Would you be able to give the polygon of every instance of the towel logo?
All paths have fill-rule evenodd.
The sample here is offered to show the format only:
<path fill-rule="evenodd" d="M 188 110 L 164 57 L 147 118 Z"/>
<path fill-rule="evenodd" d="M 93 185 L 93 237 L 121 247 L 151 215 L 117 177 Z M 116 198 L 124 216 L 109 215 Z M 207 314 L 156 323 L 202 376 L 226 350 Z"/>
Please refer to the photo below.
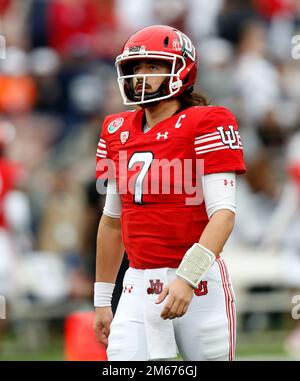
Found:
<path fill-rule="evenodd" d="M 131 293 L 133 289 L 133 285 L 129 284 L 125 285 L 124 288 L 123 293 L 127 293 L 125 292 L 130 293 Z"/>
<path fill-rule="evenodd" d="M 196 296 L 202 296 L 207 294 L 208 293 L 207 282 L 208 281 L 201 281 L 199 284 L 198 288 L 197 289 L 196 288 L 194 292 Z"/>
<path fill-rule="evenodd" d="M 150 294 L 160 294 L 162 292 L 163 288 L 163 282 L 160 281 L 160 279 L 155 279 L 157 280 L 149 280 L 150 284 L 150 286 L 147 290 L 147 293 Z"/>

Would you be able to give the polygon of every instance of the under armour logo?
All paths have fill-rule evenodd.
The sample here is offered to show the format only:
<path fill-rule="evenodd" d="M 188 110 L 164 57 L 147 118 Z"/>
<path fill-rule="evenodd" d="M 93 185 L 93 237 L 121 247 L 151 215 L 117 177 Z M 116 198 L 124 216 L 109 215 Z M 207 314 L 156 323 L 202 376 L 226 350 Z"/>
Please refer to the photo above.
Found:
<path fill-rule="evenodd" d="M 160 294 L 162 292 L 163 286 L 163 282 L 162 282 L 158 279 L 156 280 L 149 280 L 150 284 L 150 286 L 147 290 L 147 293 L 150 294 Z"/>
<path fill-rule="evenodd" d="M 169 132 L 168 131 L 164 133 L 165 134 L 158 132 L 160 133 L 157 133 L 156 139 L 159 140 L 160 138 L 167 139 L 168 137 Z"/>
<path fill-rule="evenodd" d="M 230 131 L 224 131 L 224 127 L 217 127 L 218 132 L 219 131 L 221 138 L 222 142 L 226 145 L 227 145 L 232 149 L 238 149 L 241 147 L 241 143 L 240 139 L 239 132 L 234 130 L 234 127 L 231 125 L 228 126 L 229 130 Z"/>
<path fill-rule="evenodd" d="M 228 181 L 227 179 L 224 179 L 224 184 L 225 186 L 230 185 L 233 187 L 234 185 L 234 181 L 232 180 Z"/>
<path fill-rule="evenodd" d="M 131 293 L 133 288 L 133 285 L 125 285 L 123 292 L 123 293 L 127 293 L 125 292 L 130 293 Z"/>

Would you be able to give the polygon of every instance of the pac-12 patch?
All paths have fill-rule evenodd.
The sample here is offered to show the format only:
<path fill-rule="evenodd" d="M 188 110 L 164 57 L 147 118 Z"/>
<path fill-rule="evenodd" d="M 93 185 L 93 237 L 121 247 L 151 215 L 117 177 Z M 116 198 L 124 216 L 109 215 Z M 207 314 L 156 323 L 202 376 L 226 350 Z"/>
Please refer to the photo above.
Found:
<path fill-rule="evenodd" d="M 116 119 L 109 124 L 108 128 L 108 132 L 112 134 L 113 133 L 117 131 L 122 125 L 124 121 L 124 118 L 118 118 Z"/>
<path fill-rule="evenodd" d="M 129 137 L 129 131 L 122 131 L 120 134 L 120 142 L 123 144 L 125 144 Z"/>

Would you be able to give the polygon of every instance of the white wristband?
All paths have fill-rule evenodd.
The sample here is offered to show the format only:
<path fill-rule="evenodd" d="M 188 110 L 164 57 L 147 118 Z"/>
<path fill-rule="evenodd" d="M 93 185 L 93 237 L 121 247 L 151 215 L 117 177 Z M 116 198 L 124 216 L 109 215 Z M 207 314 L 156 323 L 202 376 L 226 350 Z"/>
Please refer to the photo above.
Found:
<path fill-rule="evenodd" d="M 113 292 L 115 285 L 116 284 L 104 282 L 95 282 L 94 285 L 94 306 L 97 307 L 104 307 L 111 306 L 111 301 Z"/>
<path fill-rule="evenodd" d="M 185 254 L 176 272 L 177 276 L 183 279 L 193 287 L 197 288 L 202 278 L 205 274 L 210 268 L 214 262 L 216 258 L 214 254 L 209 250 L 204 247 L 198 243 L 195 243 Z"/>

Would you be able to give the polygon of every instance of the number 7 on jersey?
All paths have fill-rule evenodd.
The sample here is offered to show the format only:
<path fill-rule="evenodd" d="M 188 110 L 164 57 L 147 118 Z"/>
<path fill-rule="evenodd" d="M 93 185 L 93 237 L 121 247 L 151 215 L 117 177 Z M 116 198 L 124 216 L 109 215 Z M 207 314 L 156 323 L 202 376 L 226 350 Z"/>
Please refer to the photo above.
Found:
<path fill-rule="evenodd" d="M 135 152 L 130 159 L 128 165 L 128 169 L 131 170 L 136 163 L 140 163 L 140 162 L 144 163 L 144 164 L 141 170 L 136 179 L 134 189 L 134 202 L 137 204 L 143 204 L 142 198 L 142 194 L 143 184 L 145 177 L 150 167 L 153 160 L 154 156 L 152 152 Z"/>

